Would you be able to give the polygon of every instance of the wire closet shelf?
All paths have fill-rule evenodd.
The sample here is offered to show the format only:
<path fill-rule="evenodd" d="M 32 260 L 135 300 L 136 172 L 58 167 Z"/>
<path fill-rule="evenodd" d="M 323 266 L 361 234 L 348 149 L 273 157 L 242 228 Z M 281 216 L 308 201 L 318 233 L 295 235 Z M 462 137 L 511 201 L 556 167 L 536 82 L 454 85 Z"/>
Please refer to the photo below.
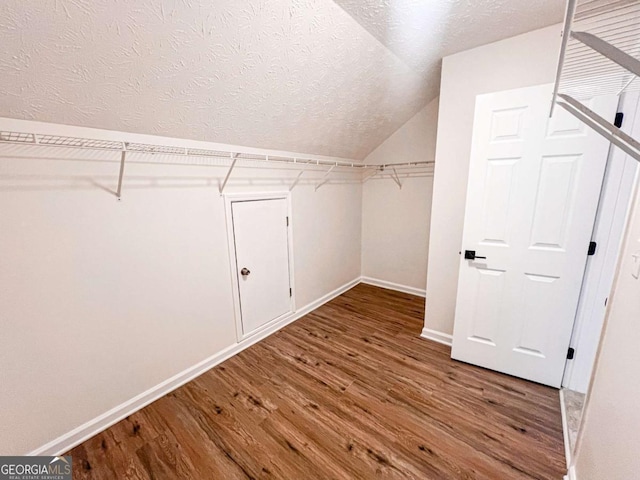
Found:
<path fill-rule="evenodd" d="M 220 188 L 222 194 L 238 161 L 264 162 L 264 168 L 269 168 L 272 163 L 283 163 L 302 168 L 291 187 L 292 190 L 299 182 L 307 167 L 313 166 L 329 168 L 316 186 L 316 190 L 330 181 L 329 176 L 335 168 L 364 172 L 372 172 L 362 178 L 363 183 L 383 172 L 402 189 L 402 185 L 398 171 L 417 171 L 432 174 L 434 161 L 423 161 L 377 164 L 368 164 L 343 160 L 324 159 L 255 153 L 229 150 L 218 150 L 110 140 L 8 131 L 0 131 L 0 144 L 11 144 L 95 150 L 121 152 L 120 169 L 116 197 L 121 198 L 123 176 L 127 153 L 176 155 L 187 157 L 205 157 L 230 161 L 228 171 Z"/>
<path fill-rule="evenodd" d="M 594 97 L 604 95 L 620 95 L 627 92 L 640 90 L 640 60 L 640 0 L 568 0 L 562 35 L 562 40 L 551 109 L 551 115 L 556 104 L 561 107 L 598 132 L 635 159 L 640 162 L 640 142 L 625 133 L 609 119 L 605 119 L 585 106 L 582 101 Z"/>

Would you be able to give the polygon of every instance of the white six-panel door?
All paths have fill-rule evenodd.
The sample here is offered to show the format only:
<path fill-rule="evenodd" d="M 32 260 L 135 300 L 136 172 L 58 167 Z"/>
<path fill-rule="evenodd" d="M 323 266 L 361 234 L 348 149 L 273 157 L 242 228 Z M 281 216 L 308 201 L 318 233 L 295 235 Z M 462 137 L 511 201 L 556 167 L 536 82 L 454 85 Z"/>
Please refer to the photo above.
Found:
<path fill-rule="evenodd" d="M 291 296 L 288 236 L 288 207 L 286 198 L 275 199 L 240 201 L 233 201 L 231 204 L 235 250 L 235 265 L 237 269 L 238 289 L 240 300 L 240 311 L 243 336 L 251 334 L 273 320 L 291 312 Z"/>
<path fill-rule="evenodd" d="M 556 387 L 560 386 L 583 276 L 608 153 L 608 142 L 560 108 L 556 108 L 553 119 L 548 118 L 552 86 L 538 86 L 478 96 L 476 104 L 453 340 L 452 358 Z M 616 97 L 603 97 L 587 103 L 604 117 L 614 119 L 617 102 Z M 475 251 L 476 260 L 465 259 L 465 250 Z"/>

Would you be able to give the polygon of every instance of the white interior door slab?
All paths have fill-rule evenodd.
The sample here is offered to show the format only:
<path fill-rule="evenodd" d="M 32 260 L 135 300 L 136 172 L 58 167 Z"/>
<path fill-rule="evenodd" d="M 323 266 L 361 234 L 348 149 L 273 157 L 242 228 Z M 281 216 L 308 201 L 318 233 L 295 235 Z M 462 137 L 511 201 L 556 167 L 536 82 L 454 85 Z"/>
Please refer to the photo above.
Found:
<path fill-rule="evenodd" d="M 232 210 L 233 226 L 241 317 L 243 334 L 250 334 L 269 322 L 290 312 L 291 308 L 291 298 L 289 264 L 288 229 L 288 207 L 286 199 L 270 199 L 266 200 L 234 201 L 231 206 Z"/>
<path fill-rule="evenodd" d="M 477 96 L 476 102 L 468 187 L 453 339 L 452 358 L 555 387 L 560 386 L 581 286 L 609 148 L 609 143 L 562 109 L 556 108 L 553 119 L 548 118 L 552 87 L 545 85 Z M 601 97 L 586 103 L 604 117 L 614 119 L 617 97 Z M 476 260 L 465 259 L 465 250 L 475 252 Z"/>

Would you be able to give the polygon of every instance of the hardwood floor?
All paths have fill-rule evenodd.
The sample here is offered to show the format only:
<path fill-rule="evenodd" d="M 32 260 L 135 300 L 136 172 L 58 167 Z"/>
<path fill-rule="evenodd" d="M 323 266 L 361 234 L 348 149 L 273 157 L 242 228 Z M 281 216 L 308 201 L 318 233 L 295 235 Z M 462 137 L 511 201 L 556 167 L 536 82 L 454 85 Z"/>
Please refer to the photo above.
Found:
<path fill-rule="evenodd" d="M 73 449 L 74 480 L 127 478 L 146 479 L 245 479 L 249 478 L 322 479 L 420 478 L 429 479 L 561 479 L 566 470 L 558 393 L 553 389 L 450 360 L 448 347 L 419 338 L 424 311 L 422 298 L 361 284 L 329 303 Z"/>

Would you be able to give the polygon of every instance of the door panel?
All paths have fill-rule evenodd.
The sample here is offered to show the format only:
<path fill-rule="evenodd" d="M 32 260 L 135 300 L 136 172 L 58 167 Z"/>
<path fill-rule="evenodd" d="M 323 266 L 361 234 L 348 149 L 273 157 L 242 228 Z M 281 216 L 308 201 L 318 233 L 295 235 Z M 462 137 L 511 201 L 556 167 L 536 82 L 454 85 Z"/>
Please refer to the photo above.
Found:
<path fill-rule="evenodd" d="M 453 358 L 553 386 L 560 385 L 583 275 L 609 147 L 608 142 L 578 122 L 568 113 L 557 109 L 552 119 L 547 118 L 552 86 L 539 86 L 485 95 L 477 96 L 462 249 L 471 250 L 487 259 L 461 260 L 452 354 Z M 590 107 L 606 117 L 614 118 L 617 102 L 616 97 L 604 97 L 590 101 Z"/>
<path fill-rule="evenodd" d="M 271 321 L 291 311 L 287 215 L 288 211 L 286 199 L 268 199 L 270 200 L 232 201 L 232 213 L 240 305 L 243 334 L 247 335 Z M 247 269 L 249 273 L 245 275 L 241 274 L 243 269 Z"/>
<path fill-rule="evenodd" d="M 531 248 L 543 248 L 563 250 L 573 215 L 572 214 L 575 199 L 576 183 L 581 155 L 566 155 L 562 156 L 542 156 L 541 169 L 537 188 L 535 192 L 536 198 L 534 209 L 534 218 L 531 237 Z"/>
<path fill-rule="evenodd" d="M 484 245 L 508 245 L 507 237 L 509 209 L 519 160 L 517 157 L 513 159 L 489 159 L 487 167 L 486 184 L 483 209 L 483 212 L 492 212 L 491 215 L 484 215 L 483 222 L 483 237 L 480 243 Z"/>

